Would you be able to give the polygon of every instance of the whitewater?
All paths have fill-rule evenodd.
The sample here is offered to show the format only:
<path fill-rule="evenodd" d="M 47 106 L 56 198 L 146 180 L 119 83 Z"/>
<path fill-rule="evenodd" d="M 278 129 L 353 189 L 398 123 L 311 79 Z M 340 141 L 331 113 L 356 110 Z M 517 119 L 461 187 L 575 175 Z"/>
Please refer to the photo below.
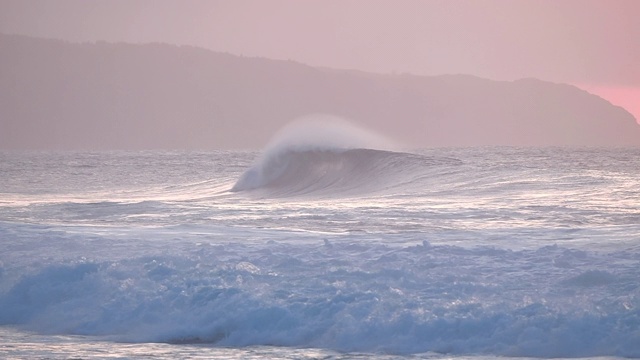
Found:
<path fill-rule="evenodd" d="M 277 137 L 265 150 L 190 152 L 0 152 L 0 358 L 279 358 L 482 359 L 500 357 L 640 357 L 640 149 L 587 149 L 490 147 L 482 148 L 394 149 L 359 139 L 346 147 L 344 141 L 291 142 Z"/>

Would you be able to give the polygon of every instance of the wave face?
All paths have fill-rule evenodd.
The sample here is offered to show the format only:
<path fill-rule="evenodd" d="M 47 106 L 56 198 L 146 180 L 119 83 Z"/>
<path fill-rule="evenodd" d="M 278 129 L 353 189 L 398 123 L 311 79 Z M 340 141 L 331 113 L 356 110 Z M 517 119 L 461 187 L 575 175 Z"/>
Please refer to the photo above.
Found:
<path fill-rule="evenodd" d="M 400 184 L 413 181 L 432 166 L 455 162 L 455 160 L 433 158 L 425 156 L 407 153 L 368 149 L 349 149 L 313 150 L 301 151 L 296 149 L 279 153 L 256 164 L 243 174 L 231 190 L 236 192 L 243 191 L 260 190 L 261 194 L 279 197 L 308 195 L 319 196 L 345 196 L 389 190 Z"/>
<path fill-rule="evenodd" d="M 401 184 L 409 184 L 431 170 L 434 165 L 455 164 L 456 160 L 430 157 L 403 152 L 390 151 L 391 143 L 386 139 L 337 118 L 324 116 L 316 116 L 296 121 L 282 129 L 271 141 L 261 157 L 239 179 L 230 191 L 236 192 L 253 191 L 265 197 L 319 196 L 328 197 L 338 197 L 377 193 L 381 191 L 388 191 Z"/>

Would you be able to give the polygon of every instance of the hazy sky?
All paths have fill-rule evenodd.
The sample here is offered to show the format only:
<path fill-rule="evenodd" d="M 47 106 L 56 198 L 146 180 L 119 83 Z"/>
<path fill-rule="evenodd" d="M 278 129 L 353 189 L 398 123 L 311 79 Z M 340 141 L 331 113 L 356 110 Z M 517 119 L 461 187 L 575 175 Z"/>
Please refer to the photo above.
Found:
<path fill-rule="evenodd" d="M 279 59 L 289 59 L 313 65 L 364 70 L 383 73 L 404 72 L 426 75 L 465 73 L 498 80 L 510 80 L 526 77 L 576 84 L 628 109 L 640 120 L 640 0 L 422 0 L 320 0 L 316 1 L 274 0 L 267 1 L 159 0 L 0 0 L 0 32 L 82 41 L 162 42 L 193 45 L 230 53 Z"/>

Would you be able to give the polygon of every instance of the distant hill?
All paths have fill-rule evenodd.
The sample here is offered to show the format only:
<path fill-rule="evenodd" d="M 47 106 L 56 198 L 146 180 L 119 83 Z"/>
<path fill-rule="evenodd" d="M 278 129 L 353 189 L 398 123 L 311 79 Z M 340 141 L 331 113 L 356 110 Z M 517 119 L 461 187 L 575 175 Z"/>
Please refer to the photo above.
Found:
<path fill-rule="evenodd" d="M 80 44 L 10 35 L 0 35 L 0 149 L 144 149 L 163 148 L 186 149 L 237 148 L 261 148 L 277 129 L 297 117 L 311 113 L 327 113 L 345 117 L 412 147 L 495 145 L 553 146 L 617 146 L 640 145 L 640 129 L 632 115 L 623 109 L 573 86 L 528 79 L 509 82 L 498 82 L 465 75 L 453 75 L 430 77 L 407 75 L 385 75 L 316 68 L 293 62 L 234 56 L 192 47 L 153 44 L 141 45 L 104 43 Z"/>

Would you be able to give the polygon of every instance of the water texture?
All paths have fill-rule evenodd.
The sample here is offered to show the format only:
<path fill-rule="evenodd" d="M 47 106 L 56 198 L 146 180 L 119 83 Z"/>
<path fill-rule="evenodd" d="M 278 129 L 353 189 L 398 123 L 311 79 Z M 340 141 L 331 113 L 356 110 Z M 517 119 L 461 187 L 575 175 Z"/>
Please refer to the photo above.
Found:
<path fill-rule="evenodd" d="M 0 328 L 6 336 L 0 356 L 57 358 L 54 350 L 47 351 L 50 341 L 71 348 L 65 355 L 78 355 L 97 342 L 135 358 L 139 354 L 122 344 L 146 346 L 160 358 L 196 353 L 216 356 L 215 351 L 236 351 L 235 356 L 340 358 L 360 354 L 407 358 L 453 356 L 591 357 L 598 356 L 640 357 L 640 151 L 636 149 L 559 149 L 497 148 L 398 150 L 323 146 L 278 146 L 277 151 L 159 152 L 0 152 Z M 44 354 L 35 352 L 38 342 Z"/>

